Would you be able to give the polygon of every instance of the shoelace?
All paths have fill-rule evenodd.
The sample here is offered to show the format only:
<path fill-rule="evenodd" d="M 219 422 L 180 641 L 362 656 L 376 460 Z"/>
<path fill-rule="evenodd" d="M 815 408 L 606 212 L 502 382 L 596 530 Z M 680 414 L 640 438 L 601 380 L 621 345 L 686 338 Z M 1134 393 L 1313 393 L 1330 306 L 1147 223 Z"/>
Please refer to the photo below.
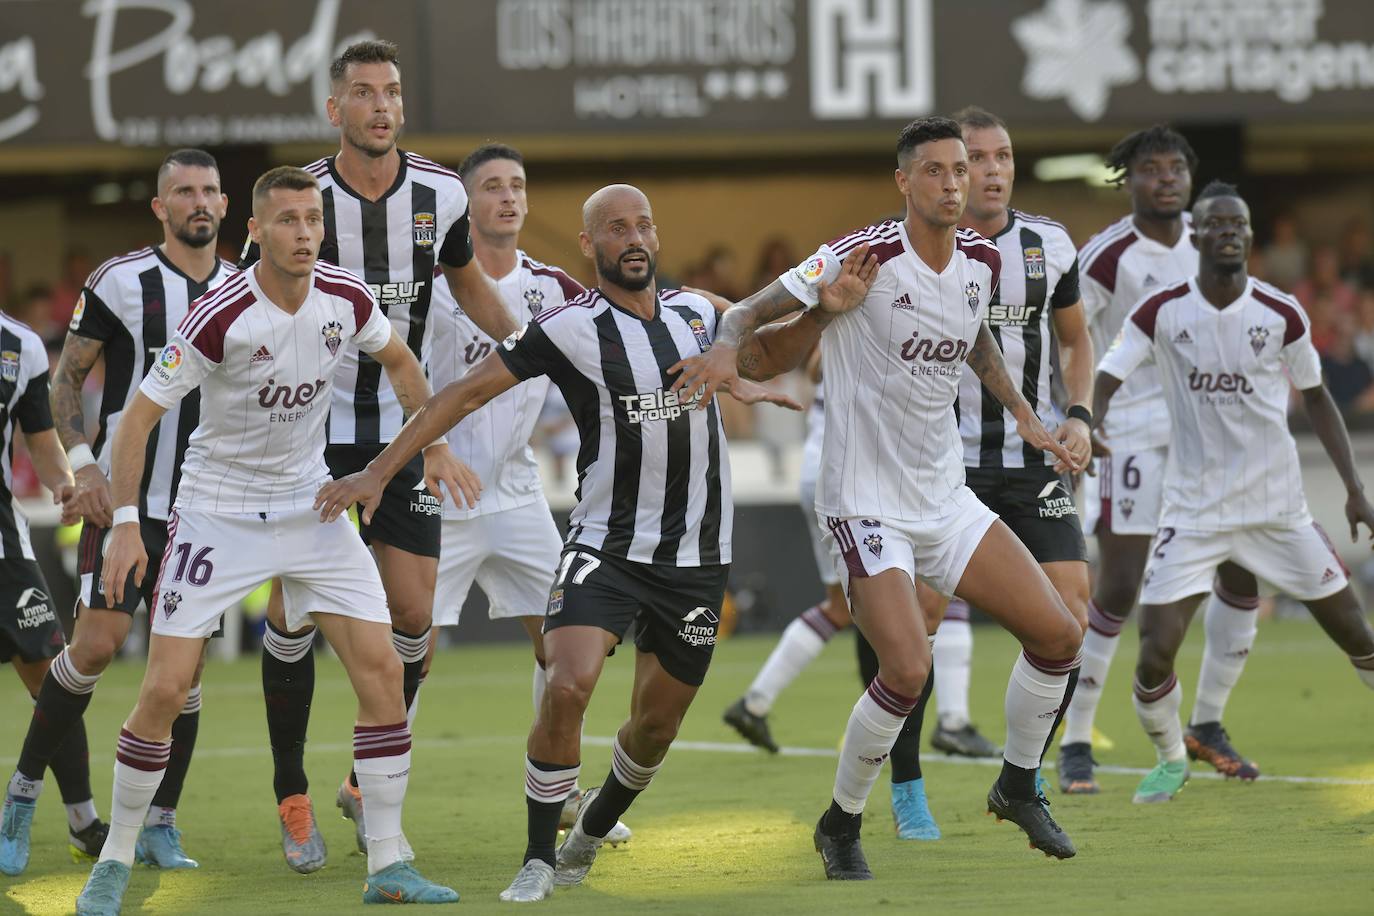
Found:
<path fill-rule="evenodd" d="M 286 805 L 283 817 L 283 822 L 293 841 L 300 845 L 304 845 L 310 840 L 313 826 L 313 818 L 309 805 L 303 801 L 295 801 Z"/>

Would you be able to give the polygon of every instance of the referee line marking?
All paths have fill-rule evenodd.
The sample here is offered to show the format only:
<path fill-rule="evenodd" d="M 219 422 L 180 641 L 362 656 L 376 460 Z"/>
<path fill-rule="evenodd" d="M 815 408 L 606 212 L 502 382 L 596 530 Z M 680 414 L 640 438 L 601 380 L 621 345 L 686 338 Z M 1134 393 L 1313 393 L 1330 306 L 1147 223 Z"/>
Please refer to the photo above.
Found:
<path fill-rule="evenodd" d="M 416 739 L 413 743 L 417 749 L 458 749 L 483 745 L 519 743 L 525 735 L 492 735 L 461 738 Z M 680 751 L 765 756 L 766 752 L 744 743 L 676 740 L 670 750 Z M 1369 787 L 1374 785 L 1374 778 L 1360 778 L 1261 774 L 1260 781 L 1290 784 Z M 235 758 L 270 755 L 270 747 L 264 741 L 262 745 L 196 749 L 195 758 Z M 1001 758 L 971 758 L 937 754 L 922 754 L 921 764 L 947 764 L 960 766 L 1001 767 Z M 780 748 L 778 756 L 809 758 L 837 758 L 838 749 L 785 746 Z M 307 754 L 352 752 L 352 743 L 310 742 L 306 747 Z M 1097 765 L 1096 772 L 1117 775 L 1145 776 L 1150 770 L 1145 768 L 1109 765 Z M 608 748 L 613 745 L 614 737 L 584 735 L 581 742 L 586 746 Z M 1210 771 L 1192 771 L 1190 779 L 1224 780 L 1222 774 Z M 94 763 L 113 760 L 112 753 L 92 752 L 89 757 Z M 17 764 L 17 757 L 0 757 L 0 766 L 10 767 Z M 1043 769 L 1053 770 L 1056 764 L 1047 761 Z"/>

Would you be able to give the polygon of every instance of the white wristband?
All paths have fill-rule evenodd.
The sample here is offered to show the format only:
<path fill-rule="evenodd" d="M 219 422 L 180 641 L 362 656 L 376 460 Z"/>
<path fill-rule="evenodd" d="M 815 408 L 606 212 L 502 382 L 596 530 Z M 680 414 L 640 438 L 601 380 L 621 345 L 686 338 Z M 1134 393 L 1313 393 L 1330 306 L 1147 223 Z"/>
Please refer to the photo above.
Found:
<path fill-rule="evenodd" d="M 140 522 L 140 516 L 138 507 L 133 505 L 117 507 L 113 514 L 113 526 L 117 526 L 128 523 L 134 523 L 136 524 Z"/>
<path fill-rule="evenodd" d="M 67 451 L 67 455 L 71 471 L 75 473 L 87 466 L 96 465 L 96 459 L 89 445 L 85 443 L 81 443 Z"/>
<path fill-rule="evenodd" d="M 444 445 L 448 443 L 447 437 L 440 437 L 440 438 L 423 447 L 422 452 L 439 445 Z"/>

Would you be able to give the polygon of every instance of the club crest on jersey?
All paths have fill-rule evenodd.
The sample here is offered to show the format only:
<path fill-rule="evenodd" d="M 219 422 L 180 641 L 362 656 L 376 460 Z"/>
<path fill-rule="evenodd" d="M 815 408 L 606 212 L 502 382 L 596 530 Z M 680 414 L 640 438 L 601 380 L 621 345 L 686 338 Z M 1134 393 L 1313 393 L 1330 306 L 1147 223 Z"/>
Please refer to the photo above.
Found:
<path fill-rule="evenodd" d="M 1040 280 L 1045 278 L 1045 257 L 1042 247 L 1026 247 L 1024 251 L 1025 277 L 1029 280 Z"/>
<path fill-rule="evenodd" d="M 1134 500 L 1128 496 L 1118 501 L 1118 507 L 1124 518 L 1129 519 L 1134 509 Z"/>
<path fill-rule="evenodd" d="M 170 618 L 177 610 L 182 600 L 182 596 L 178 592 L 170 590 L 162 593 L 162 609 L 166 618 Z"/>
<path fill-rule="evenodd" d="M 544 292 L 537 288 L 524 290 L 523 296 L 530 312 L 531 316 L 536 316 L 542 312 L 544 308 Z"/>
<path fill-rule="evenodd" d="M 416 212 L 413 219 L 413 233 L 415 246 L 424 249 L 432 248 L 436 239 L 436 221 L 434 212 Z"/>
<path fill-rule="evenodd" d="M 690 317 L 687 322 L 692 331 L 701 352 L 704 352 L 710 349 L 711 343 L 706 327 L 702 319 L 695 317 Z"/>
<path fill-rule="evenodd" d="M 551 592 L 546 613 L 550 616 L 556 615 L 562 611 L 564 600 L 564 591 L 561 589 L 555 589 Z"/>
<path fill-rule="evenodd" d="M 876 557 L 880 558 L 882 550 L 882 535 L 875 533 L 867 535 L 864 539 L 864 544 L 871 553 Z"/>
<path fill-rule="evenodd" d="M 979 307 L 980 287 L 976 281 L 970 281 L 965 287 L 964 291 L 967 299 L 968 304 L 971 310 L 976 313 Z"/>
<path fill-rule="evenodd" d="M 322 326 L 322 334 L 325 345 L 331 356 L 335 356 L 340 348 L 343 328 L 339 322 L 332 321 Z"/>
<path fill-rule="evenodd" d="M 1267 328 L 1260 326 L 1252 326 L 1248 331 L 1251 347 L 1255 354 L 1258 355 L 1262 352 L 1267 343 L 1269 332 Z"/>
<path fill-rule="evenodd" d="M 163 383 L 170 383 L 172 379 L 183 363 L 183 354 L 180 348 L 174 343 L 168 343 L 160 352 L 157 363 L 150 369 Z"/>
<path fill-rule="evenodd" d="M 18 381 L 20 355 L 17 351 L 6 350 L 0 353 L 0 377 L 6 382 L 14 383 Z"/>

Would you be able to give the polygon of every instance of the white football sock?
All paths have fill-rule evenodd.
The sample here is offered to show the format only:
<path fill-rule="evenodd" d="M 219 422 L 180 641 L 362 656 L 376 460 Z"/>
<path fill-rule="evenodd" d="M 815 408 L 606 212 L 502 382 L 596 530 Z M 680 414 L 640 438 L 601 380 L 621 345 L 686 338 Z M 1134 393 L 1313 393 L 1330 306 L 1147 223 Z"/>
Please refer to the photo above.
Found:
<path fill-rule="evenodd" d="M 411 761 L 411 737 L 408 727 L 404 722 L 388 726 L 354 726 L 354 767 L 364 807 L 368 852 L 368 874 L 374 874 L 402 859 L 402 808 L 407 787 Z"/>
<path fill-rule="evenodd" d="M 118 739 L 111 806 L 110 831 L 99 857 L 100 861 L 115 860 L 131 867 L 134 862 L 135 846 L 150 804 L 163 778 L 171 750 L 171 742 L 151 742 L 138 738 L 126 729 L 122 729 Z"/>
<path fill-rule="evenodd" d="M 882 682 L 881 677 L 876 677 L 853 707 L 846 728 L 834 785 L 833 798 L 846 813 L 858 814 L 863 811 L 868 797 L 888 757 L 905 720 L 915 705 L 917 698 L 903 696 L 892 691 Z"/>
<path fill-rule="evenodd" d="M 1158 757 L 1162 761 L 1176 762 L 1187 759 L 1179 716 L 1182 700 L 1182 691 L 1175 674 L 1170 674 L 1163 684 L 1149 689 L 1136 680 L 1133 700 L 1140 722 L 1156 748 Z"/>
<path fill-rule="evenodd" d="M 745 694 L 745 708 L 754 715 L 767 716 L 778 695 L 817 657 L 836 630 L 818 607 L 812 607 L 791 622 Z"/>
<path fill-rule="evenodd" d="M 1214 590 L 1209 596 L 1204 617 L 1205 641 L 1196 697 L 1190 724 L 1221 722 L 1227 701 L 1242 672 L 1257 635 L 1259 600 L 1257 596 L 1238 596 Z"/>
<path fill-rule="evenodd" d="M 1095 716 L 1103 691 L 1111 664 L 1119 643 L 1121 630 L 1125 622 L 1102 611 L 1093 601 L 1088 604 L 1089 616 L 1089 627 L 1084 637 L 1081 653 L 1082 661 L 1079 679 L 1075 692 L 1064 718 L 1061 745 L 1091 742 Z"/>
<path fill-rule="evenodd" d="M 935 636 L 933 653 L 934 696 L 940 728 L 955 730 L 966 725 L 970 722 L 969 692 L 973 638 L 965 604 L 963 618 L 946 616 Z M 960 599 L 951 599 L 950 606 L 954 610 L 954 603 L 964 604 Z"/>
<path fill-rule="evenodd" d="M 1039 767 L 1046 742 L 1067 688 L 1069 672 L 1079 664 L 1079 659 L 1049 660 L 1033 656 L 1023 650 L 1018 656 L 1010 675 L 1005 700 L 1007 735 L 1003 755 L 1007 762 L 1025 769 L 1035 769 Z"/>

